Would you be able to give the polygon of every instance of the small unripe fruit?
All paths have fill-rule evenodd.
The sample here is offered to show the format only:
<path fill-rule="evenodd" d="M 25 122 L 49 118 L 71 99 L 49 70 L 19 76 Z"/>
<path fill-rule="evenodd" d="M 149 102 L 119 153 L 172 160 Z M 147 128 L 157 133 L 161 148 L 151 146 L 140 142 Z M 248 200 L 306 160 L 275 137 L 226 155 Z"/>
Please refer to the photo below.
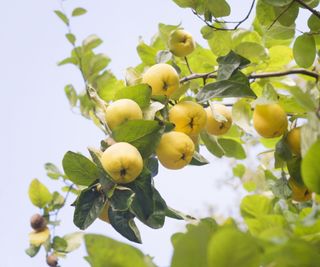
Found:
<path fill-rule="evenodd" d="M 44 230 L 47 224 L 46 219 L 45 221 L 44 217 L 39 214 L 35 214 L 31 217 L 30 222 L 31 226 L 34 230 L 38 232 Z"/>
<path fill-rule="evenodd" d="M 57 256 L 56 256 L 53 254 L 49 255 L 48 255 L 46 259 L 47 264 L 51 267 L 57 267 L 58 265 L 58 260 Z"/>
<path fill-rule="evenodd" d="M 301 153 L 301 127 L 296 127 L 289 131 L 288 135 L 287 136 L 287 140 L 286 138 L 289 147 L 293 154 L 300 155 Z"/>

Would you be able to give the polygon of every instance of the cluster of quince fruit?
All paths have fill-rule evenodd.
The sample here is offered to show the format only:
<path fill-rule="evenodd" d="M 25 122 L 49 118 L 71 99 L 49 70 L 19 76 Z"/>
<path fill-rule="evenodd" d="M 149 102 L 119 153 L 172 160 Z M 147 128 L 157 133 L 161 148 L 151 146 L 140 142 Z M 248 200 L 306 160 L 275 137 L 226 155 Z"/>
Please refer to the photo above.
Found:
<path fill-rule="evenodd" d="M 205 128 L 209 134 L 220 135 L 226 133 L 232 125 L 231 111 L 222 104 L 213 105 L 206 108 L 193 101 L 182 101 L 169 107 L 168 118 L 169 122 L 173 123 L 175 127 L 172 131 L 163 134 L 157 147 L 155 152 L 161 164 L 168 169 L 180 169 L 189 164 L 192 159 L 195 149 L 195 144 L 193 140 L 197 140 L 199 133 Z M 143 159 L 137 149 L 129 143 L 123 142 L 111 144 L 103 153 L 101 159 L 102 166 L 105 170 L 113 179 L 116 183 L 129 183 L 136 179 L 143 169 Z M 152 96 L 164 96 L 170 99 L 170 96 L 180 87 L 179 75 L 174 67 L 168 64 L 160 63 L 152 66 L 146 70 L 142 77 L 142 83 L 147 84 L 152 88 Z M 143 119 L 143 112 L 137 103 L 130 99 L 120 99 L 113 102 L 106 108 L 105 115 L 105 121 L 111 131 L 121 124 L 129 120 L 136 120 Z M 180 57 L 184 57 L 192 53 L 195 47 L 195 43 L 191 35 L 183 30 L 179 29 L 172 32 L 169 39 L 168 46 L 171 52 L 175 55 Z"/>
<path fill-rule="evenodd" d="M 289 132 L 287 131 L 288 125 L 287 115 L 284 110 L 280 105 L 276 103 L 271 104 L 257 105 L 254 110 L 253 117 L 253 123 L 256 130 L 262 137 L 267 138 L 272 138 L 277 137 L 284 136 L 286 142 L 292 154 L 299 158 L 301 157 L 301 127 L 296 127 L 292 128 Z M 302 181 L 297 181 L 296 177 L 290 177 L 288 181 L 288 185 L 292 191 L 291 197 L 293 201 L 301 202 L 310 200 L 312 196 L 312 192 L 304 185 Z"/>

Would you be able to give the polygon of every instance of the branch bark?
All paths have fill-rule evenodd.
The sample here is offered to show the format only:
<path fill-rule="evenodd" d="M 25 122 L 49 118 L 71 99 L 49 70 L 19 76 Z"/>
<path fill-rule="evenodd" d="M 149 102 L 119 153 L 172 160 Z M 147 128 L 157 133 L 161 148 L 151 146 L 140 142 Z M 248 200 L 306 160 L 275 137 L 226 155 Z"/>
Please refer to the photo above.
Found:
<path fill-rule="evenodd" d="M 316 16 L 320 19 L 320 12 L 314 9 L 304 2 L 302 1 L 304 0 L 293 0 L 298 3 L 299 3 L 299 4 L 307 9 Z"/>
<path fill-rule="evenodd" d="M 279 77 L 289 75 L 299 74 L 308 76 L 318 80 L 320 76 L 317 72 L 311 71 L 304 69 L 291 69 L 291 70 L 275 72 L 271 72 L 252 74 L 248 75 L 249 80 L 250 79 L 259 79 L 264 78 Z M 180 83 L 184 83 L 191 80 L 196 79 L 200 79 L 217 78 L 216 74 L 212 72 L 208 73 L 194 73 L 181 79 L 180 78 Z"/>

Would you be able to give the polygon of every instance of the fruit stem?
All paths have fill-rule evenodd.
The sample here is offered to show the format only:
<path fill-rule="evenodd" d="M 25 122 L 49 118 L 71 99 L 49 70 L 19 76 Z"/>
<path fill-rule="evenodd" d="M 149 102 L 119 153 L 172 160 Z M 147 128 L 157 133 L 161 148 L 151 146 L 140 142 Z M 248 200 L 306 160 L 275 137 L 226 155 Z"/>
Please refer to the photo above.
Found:
<path fill-rule="evenodd" d="M 188 60 L 186 56 L 185 55 L 184 59 L 186 63 L 188 69 L 191 75 L 192 73 L 193 75 L 193 72 L 191 68 Z"/>

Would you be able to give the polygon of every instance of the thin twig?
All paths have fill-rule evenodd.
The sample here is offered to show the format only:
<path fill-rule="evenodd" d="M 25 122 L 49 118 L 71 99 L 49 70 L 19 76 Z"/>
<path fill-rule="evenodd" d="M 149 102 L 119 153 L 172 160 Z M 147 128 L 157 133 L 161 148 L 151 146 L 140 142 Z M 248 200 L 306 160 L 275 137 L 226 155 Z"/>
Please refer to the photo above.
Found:
<path fill-rule="evenodd" d="M 319 79 L 319 75 L 317 72 L 311 71 L 304 69 L 293 69 L 286 71 L 272 72 L 262 73 L 252 74 L 248 75 L 248 78 L 251 79 L 267 78 L 276 77 L 286 76 L 287 75 L 300 74 L 312 77 L 316 79 L 317 80 Z M 181 79 L 180 78 L 180 83 L 184 83 L 191 80 L 196 79 L 200 79 L 217 78 L 216 74 L 212 72 L 208 73 L 194 73 Z"/>
<path fill-rule="evenodd" d="M 290 9 L 293 4 L 294 4 L 295 0 L 293 0 L 282 12 L 278 15 L 267 29 L 268 30 L 270 30 L 272 27 L 281 17 L 282 16 Z"/>
<path fill-rule="evenodd" d="M 217 27 L 211 24 L 200 16 L 196 11 L 197 10 L 192 9 L 193 14 L 194 14 L 209 27 L 214 29 L 218 31 L 233 31 L 239 28 L 241 24 L 245 22 L 250 16 L 253 10 L 255 4 L 255 0 L 252 1 L 252 2 L 249 10 L 245 17 L 241 20 L 236 22 L 229 22 L 227 21 L 223 22 L 216 19 L 214 19 L 214 21 L 220 24 L 236 24 L 236 26 L 232 28 L 223 28 Z"/>
<path fill-rule="evenodd" d="M 188 69 L 191 75 L 192 73 L 193 75 L 193 72 L 189 64 L 187 57 L 184 57 L 184 59 L 186 63 Z"/>
<path fill-rule="evenodd" d="M 299 4 L 307 9 L 316 16 L 320 19 L 320 12 L 314 9 L 307 4 L 302 0 L 293 0 L 298 3 L 299 3 Z"/>

